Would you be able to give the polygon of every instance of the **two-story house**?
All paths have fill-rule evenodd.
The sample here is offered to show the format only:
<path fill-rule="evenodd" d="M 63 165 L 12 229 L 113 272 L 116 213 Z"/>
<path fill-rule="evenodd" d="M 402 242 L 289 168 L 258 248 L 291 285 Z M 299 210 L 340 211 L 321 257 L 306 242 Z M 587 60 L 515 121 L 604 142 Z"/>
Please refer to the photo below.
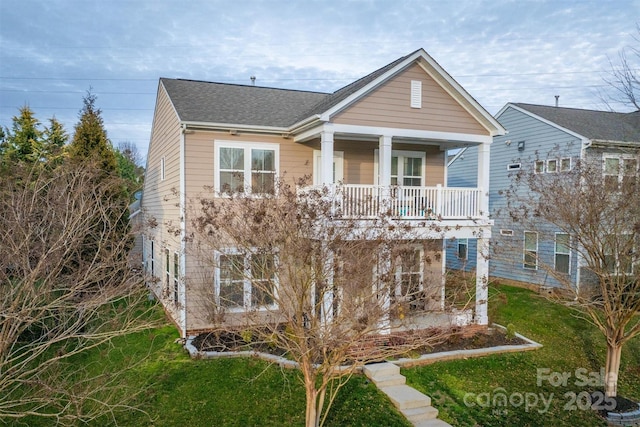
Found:
<path fill-rule="evenodd" d="M 504 133 L 502 126 L 486 111 L 426 52 L 421 48 L 332 93 L 323 93 L 201 81 L 160 78 L 147 162 L 142 212 L 156 224 L 145 232 L 143 256 L 145 272 L 157 279 L 149 283 L 184 336 L 207 329 L 212 322 L 198 310 L 201 291 L 217 294 L 223 284 L 214 282 L 229 275 L 217 273 L 209 283 L 198 270 L 203 268 L 188 251 L 185 237 L 190 234 L 187 203 L 207 186 L 220 195 L 237 187 L 254 198 L 272 190 L 274 179 L 283 175 L 289 178 L 312 175 L 314 184 L 340 187 L 335 197 L 374 199 L 391 208 L 393 220 L 409 225 L 429 222 L 447 231 L 443 234 L 424 234 L 424 239 L 437 239 L 441 248 L 437 263 L 425 264 L 422 256 L 416 256 L 412 262 L 402 264 L 424 280 L 430 275 L 444 285 L 444 238 L 477 238 L 481 247 L 486 247 L 491 236 L 491 222 L 488 216 L 489 153 L 493 138 Z M 477 147 L 475 184 L 468 188 L 451 188 L 447 186 L 446 152 L 454 147 Z M 473 322 L 487 325 L 487 258 L 480 253 L 477 260 L 477 295 Z M 341 215 L 376 216 L 378 203 L 371 203 L 371 212 L 350 212 L 346 203 Z M 244 298 L 245 310 L 254 309 L 251 298 Z M 441 310 L 445 305 L 441 302 L 433 308 Z"/>
<path fill-rule="evenodd" d="M 620 113 L 518 103 L 508 103 L 497 113 L 496 118 L 508 132 L 504 135 L 495 136 L 491 151 L 490 178 L 490 213 L 495 222 L 492 237 L 492 245 L 496 248 L 490 258 L 490 276 L 546 287 L 554 287 L 560 285 L 542 265 L 554 268 L 556 272 L 569 275 L 574 287 L 579 286 L 586 273 L 584 264 L 576 252 L 568 248 L 567 242 L 570 237 L 547 224 L 536 228 L 546 230 L 543 236 L 509 219 L 505 194 L 512 184 L 516 174 L 522 170 L 540 174 L 561 174 L 574 168 L 578 161 L 601 162 L 604 179 L 623 180 L 625 175 L 637 175 L 640 162 L 640 112 Z M 449 160 L 448 186 L 476 186 L 474 175 L 478 151 L 471 147 L 459 151 Z M 447 244 L 448 268 L 472 270 L 475 266 L 476 240 L 454 240 Z"/>

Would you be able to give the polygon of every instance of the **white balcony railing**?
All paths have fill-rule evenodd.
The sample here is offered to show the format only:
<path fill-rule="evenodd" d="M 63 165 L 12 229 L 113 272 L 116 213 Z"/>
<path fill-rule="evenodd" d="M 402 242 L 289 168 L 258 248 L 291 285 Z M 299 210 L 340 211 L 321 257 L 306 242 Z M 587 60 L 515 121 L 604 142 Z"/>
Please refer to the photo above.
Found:
<path fill-rule="evenodd" d="M 435 220 L 470 219 L 476 219 L 482 217 L 481 206 L 482 191 L 478 188 L 436 187 L 410 187 L 396 186 L 386 187 L 375 185 L 342 184 L 335 186 L 332 192 L 333 196 L 334 211 L 339 215 L 345 218 L 373 218 L 387 211 L 393 218 L 404 219 L 431 219 Z"/>

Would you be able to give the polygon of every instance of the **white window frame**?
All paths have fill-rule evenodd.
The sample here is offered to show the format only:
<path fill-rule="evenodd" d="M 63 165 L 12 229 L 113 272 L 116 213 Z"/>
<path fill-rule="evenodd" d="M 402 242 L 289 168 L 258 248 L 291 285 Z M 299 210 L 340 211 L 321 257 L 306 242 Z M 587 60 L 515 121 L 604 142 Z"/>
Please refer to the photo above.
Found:
<path fill-rule="evenodd" d="M 514 235 L 514 231 L 510 229 L 500 229 L 500 234 L 504 236 L 512 236 Z"/>
<path fill-rule="evenodd" d="M 570 247 L 571 241 L 571 237 L 568 233 L 562 232 L 555 232 L 554 243 L 554 270 L 559 273 L 571 274 L 571 251 Z M 568 263 L 567 261 L 568 268 L 566 272 L 558 270 L 558 263 L 557 261 L 558 255 L 564 255 L 568 257 Z M 563 235 L 567 236 L 567 248 L 566 252 L 558 252 L 558 235 Z"/>
<path fill-rule="evenodd" d="M 153 239 L 151 239 L 150 242 L 150 255 L 151 255 L 149 259 L 150 261 L 149 265 L 151 277 L 155 275 L 155 244 Z"/>
<path fill-rule="evenodd" d="M 165 285 L 166 295 L 168 295 L 171 289 L 172 280 L 171 269 L 171 256 L 169 248 L 165 248 L 164 254 L 165 262 Z"/>
<path fill-rule="evenodd" d="M 174 304 L 177 305 L 179 302 L 180 280 L 180 256 L 179 252 L 173 252 L 173 284 L 172 293 L 173 297 L 172 299 Z"/>
<path fill-rule="evenodd" d="M 418 251 L 418 261 L 419 259 L 418 271 L 411 271 L 405 272 L 402 268 L 403 265 L 402 260 L 402 256 L 399 254 L 395 256 L 395 267 L 393 272 L 394 274 L 395 288 L 393 293 L 396 300 L 400 300 L 405 297 L 402 294 L 402 280 L 404 275 L 412 275 L 417 274 L 419 278 L 418 291 L 424 291 L 424 247 L 417 245 L 413 247 L 414 253 Z"/>
<path fill-rule="evenodd" d="M 525 230 L 523 237 L 523 269 L 530 270 L 538 270 L 539 238 L 538 232 L 533 231 L 529 231 Z M 535 239 L 536 246 L 535 250 L 528 250 L 526 245 L 527 241 L 526 234 L 535 234 Z M 534 256 L 535 263 L 535 267 L 531 267 L 527 266 L 526 257 L 528 252 L 532 252 Z"/>
<path fill-rule="evenodd" d="M 541 174 L 545 173 L 546 167 L 546 162 L 543 160 L 536 160 L 534 163 L 534 173 L 537 174 Z M 541 166 L 541 170 L 538 170 L 538 166 Z"/>
<path fill-rule="evenodd" d="M 572 170 L 573 164 L 572 165 L 573 162 L 571 157 L 564 157 L 566 158 L 561 158 L 559 164 L 559 172 L 567 172 Z M 563 163 L 564 161 L 568 161 L 568 168 L 563 168 Z"/>
<path fill-rule="evenodd" d="M 398 158 L 398 174 L 397 176 L 398 182 L 405 177 L 403 173 L 404 171 L 404 161 L 400 158 L 404 159 L 405 157 L 414 158 L 421 158 L 422 163 L 421 168 L 421 177 L 420 175 L 421 182 L 420 187 L 425 187 L 426 165 L 426 152 L 422 151 L 394 150 L 392 150 L 391 158 L 396 157 Z M 374 152 L 374 169 L 375 173 L 374 178 L 374 185 L 379 185 L 379 151 L 377 148 Z M 403 186 L 402 184 L 398 184 L 398 186 Z"/>
<path fill-rule="evenodd" d="M 520 170 L 521 168 L 521 163 L 512 163 L 507 165 L 507 170 L 509 171 Z"/>
<path fill-rule="evenodd" d="M 278 285 L 277 278 L 273 278 L 273 286 L 274 300 L 273 304 L 256 306 L 252 305 L 252 290 L 253 292 L 251 273 L 251 257 L 256 254 L 252 250 L 244 251 L 237 248 L 230 248 L 220 251 L 215 251 L 214 256 L 215 261 L 214 278 L 214 293 L 216 305 L 222 307 L 230 312 L 245 312 L 253 310 L 262 311 L 272 310 L 277 308 L 276 298 L 278 291 Z M 230 307 L 225 305 L 221 305 L 220 297 L 221 287 L 221 269 L 220 267 L 221 257 L 228 255 L 241 255 L 243 258 L 243 302 L 242 306 L 234 306 Z M 273 254 L 273 261 L 277 266 L 278 260 L 276 254 Z"/>
<path fill-rule="evenodd" d="M 225 193 L 221 193 L 220 184 L 220 148 L 235 148 L 244 150 L 244 166 L 243 170 L 244 178 L 244 189 L 243 194 L 248 196 L 261 197 L 266 196 L 260 193 L 256 194 L 251 191 L 252 180 L 251 179 L 252 172 L 251 163 L 252 158 L 251 156 L 252 150 L 269 150 L 274 151 L 274 166 L 275 170 L 274 177 L 274 186 L 280 174 L 279 167 L 280 167 L 279 148 L 279 143 L 256 142 L 232 141 L 226 140 L 214 140 L 214 189 L 217 196 L 224 197 L 229 197 L 230 195 Z"/>
<path fill-rule="evenodd" d="M 549 173 L 557 173 L 558 171 L 558 160 L 556 159 L 548 159 L 546 163 L 546 172 Z M 554 166 L 552 171 L 550 165 L 553 164 Z"/>

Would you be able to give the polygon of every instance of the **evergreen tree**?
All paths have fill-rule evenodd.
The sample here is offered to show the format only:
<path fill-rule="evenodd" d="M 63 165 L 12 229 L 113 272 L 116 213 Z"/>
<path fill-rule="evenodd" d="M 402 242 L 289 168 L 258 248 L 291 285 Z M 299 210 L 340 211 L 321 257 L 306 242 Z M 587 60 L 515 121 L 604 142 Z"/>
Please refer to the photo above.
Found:
<path fill-rule="evenodd" d="M 117 163 L 116 156 L 107 135 L 101 114 L 101 110 L 96 107 L 97 96 L 89 91 L 83 99 L 83 106 L 79 116 L 79 122 L 75 125 L 73 138 L 69 148 L 69 155 L 71 159 L 78 161 L 84 161 L 88 160 L 97 161 L 100 168 L 107 173 L 111 173 L 117 171 Z"/>
<path fill-rule="evenodd" d="M 38 128 L 41 124 L 36 118 L 34 112 L 26 105 L 19 109 L 20 115 L 12 117 L 12 129 L 7 131 L 2 149 L 3 162 L 16 162 L 16 161 L 33 163 L 42 160 L 43 136 L 43 132 Z"/>
<path fill-rule="evenodd" d="M 69 136 L 66 132 L 63 126 L 55 117 L 49 118 L 50 125 L 43 131 L 43 148 L 42 152 L 48 163 L 55 165 L 59 164 L 62 161 L 63 149 L 65 145 L 69 140 Z"/>

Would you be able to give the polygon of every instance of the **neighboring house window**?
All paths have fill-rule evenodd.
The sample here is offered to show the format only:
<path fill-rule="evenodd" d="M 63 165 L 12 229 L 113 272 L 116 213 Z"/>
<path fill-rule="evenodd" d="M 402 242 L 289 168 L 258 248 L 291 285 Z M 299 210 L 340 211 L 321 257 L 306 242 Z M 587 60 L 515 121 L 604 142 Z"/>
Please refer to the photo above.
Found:
<path fill-rule="evenodd" d="M 569 234 L 565 233 L 555 233 L 555 269 L 557 272 L 569 274 L 570 272 L 570 239 Z"/>
<path fill-rule="evenodd" d="M 560 171 L 562 172 L 566 172 L 571 170 L 571 158 L 562 158 L 560 161 Z"/>
<path fill-rule="evenodd" d="M 411 93 L 410 97 L 411 99 L 410 104 L 411 108 L 422 108 L 422 81 L 411 80 Z"/>
<path fill-rule="evenodd" d="M 605 155 L 604 158 L 603 171 L 604 183 L 606 188 L 612 191 L 619 190 L 621 185 L 625 188 L 630 185 L 635 185 L 638 178 L 638 159 L 632 156 L 618 155 Z"/>
<path fill-rule="evenodd" d="M 545 162 L 542 160 L 539 160 L 535 161 L 535 173 L 537 174 L 544 173 L 545 167 Z"/>
<path fill-rule="evenodd" d="M 218 265 L 216 277 L 216 292 L 217 300 L 220 306 L 232 309 L 245 309 L 274 306 L 275 278 L 274 274 L 275 258 L 272 254 L 265 254 L 261 253 L 251 254 L 230 251 L 225 253 L 220 253 L 218 257 Z"/>
<path fill-rule="evenodd" d="M 467 260 L 468 256 L 468 239 L 458 239 L 458 246 L 457 255 L 459 259 L 463 260 Z"/>
<path fill-rule="evenodd" d="M 520 170 L 521 168 L 521 163 L 514 163 L 507 165 L 507 170 Z"/>
<path fill-rule="evenodd" d="M 557 172 L 557 163 L 558 163 L 557 159 L 551 159 L 547 161 L 547 172 L 549 173 L 553 173 Z"/>
<path fill-rule="evenodd" d="M 165 180 L 165 157 L 162 157 L 161 159 L 161 163 L 160 167 L 161 171 L 161 180 Z"/>
<path fill-rule="evenodd" d="M 608 272 L 616 275 L 623 274 L 632 274 L 634 269 L 633 260 L 634 247 L 636 246 L 632 240 L 634 235 L 625 234 L 620 235 L 608 235 L 604 240 L 604 266 Z"/>
<path fill-rule="evenodd" d="M 513 230 L 509 229 L 501 229 L 500 232 L 501 235 L 506 236 L 513 236 L 514 233 Z"/>
<path fill-rule="evenodd" d="M 176 252 L 174 253 L 173 262 L 174 275 L 173 280 L 173 300 L 175 304 L 177 304 L 179 299 L 178 297 L 179 289 L 179 254 Z"/>
<path fill-rule="evenodd" d="M 216 157 L 215 166 L 215 188 L 217 192 L 225 194 L 242 193 L 257 195 L 275 194 L 275 182 L 278 170 L 279 156 L 279 149 L 277 144 L 259 143 L 242 143 L 223 141 L 215 141 L 215 148 Z"/>
<path fill-rule="evenodd" d="M 538 233 L 536 232 L 524 231 L 524 243 L 523 264 L 524 269 L 537 269 L 538 242 Z"/>

